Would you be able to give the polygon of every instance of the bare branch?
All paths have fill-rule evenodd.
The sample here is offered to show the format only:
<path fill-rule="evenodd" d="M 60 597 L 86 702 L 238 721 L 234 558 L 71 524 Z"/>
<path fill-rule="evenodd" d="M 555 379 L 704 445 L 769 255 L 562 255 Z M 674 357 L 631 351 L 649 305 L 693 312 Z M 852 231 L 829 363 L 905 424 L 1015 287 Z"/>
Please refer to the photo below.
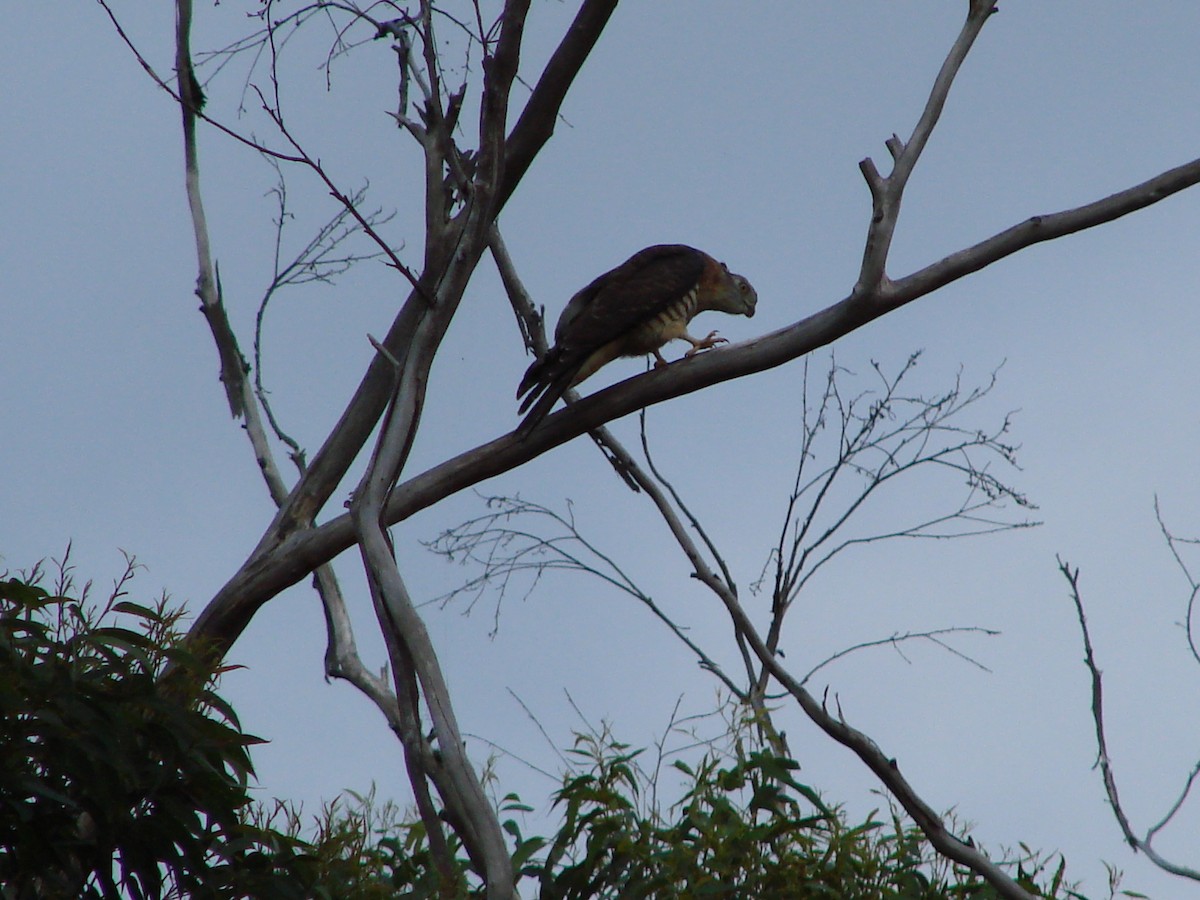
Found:
<path fill-rule="evenodd" d="M 559 747 L 558 743 L 552 739 L 538 718 L 520 696 L 515 693 L 511 688 L 506 688 L 507 692 L 519 704 L 526 715 L 536 726 L 546 744 L 564 766 L 568 765 L 568 760 Z"/>
<path fill-rule="evenodd" d="M 370 369 L 359 391 L 331 440 L 317 457 L 314 476 L 302 479 L 301 490 L 292 494 L 299 500 L 288 505 L 279 521 L 279 526 L 284 530 L 308 519 L 324 502 L 366 437 L 382 409 L 386 396 L 379 381 L 380 368 Z M 176 100 L 184 111 L 186 141 L 194 157 L 194 120 L 199 116 L 231 136 L 275 159 L 304 163 L 304 158 L 278 153 L 243 137 L 204 116 L 197 108 L 198 88 L 191 73 L 187 41 L 189 32 L 191 8 L 190 0 L 181 0 L 178 33 L 181 38 L 179 54 L 181 78 L 186 71 L 190 77 L 185 83 L 193 95 L 193 103 L 186 103 L 182 91 L 177 94 L 149 65 L 127 36 L 110 9 L 100 0 L 121 37 L 153 80 Z M 218 302 L 209 299 L 203 306 L 212 323 L 220 348 L 232 346 L 232 334 Z M 219 289 L 214 292 L 215 276 L 208 276 L 206 229 L 197 230 L 204 296 L 219 298 Z M 412 327 L 414 316 L 421 314 L 410 298 L 388 334 L 393 344 Z M 235 360 L 224 359 L 223 370 L 228 385 L 232 381 L 233 373 L 244 374 L 245 365 L 239 354 Z M 189 190 L 189 197 L 195 196 L 198 207 L 199 192 Z M 382 250 L 392 251 L 375 236 Z M 374 400 L 374 409 L 361 409 Z M 365 232 L 374 235 L 368 222 Z M 357 209 L 350 205 L 347 210 L 357 214 Z M 347 422 L 358 427 L 341 428 Z M 189 179 L 195 167 L 189 164 Z M 231 397 L 235 413 L 239 407 Z M 423 291 L 414 291 L 419 295 L 424 299 Z"/>
<path fill-rule="evenodd" d="M 392 248 L 351 203 L 349 196 L 339 189 L 318 161 L 309 156 L 284 126 L 278 105 L 272 106 L 259 91 L 259 96 L 263 109 L 296 152 L 292 154 L 277 151 L 241 134 L 202 112 L 203 96 L 193 71 L 190 52 L 191 0 L 177 0 L 177 70 L 180 74 L 180 88 L 177 92 L 150 65 L 125 32 L 105 0 L 97 0 L 105 10 L 121 38 L 153 81 L 176 101 L 184 112 L 185 148 L 189 129 L 194 147 L 195 120 L 203 120 L 228 136 L 268 157 L 285 162 L 300 163 L 311 169 L 326 185 L 330 193 L 360 224 L 364 233 L 374 240 L 393 268 L 400 272 L 416 287 L 415 275 L 399 260 Z M 267 29 L 268 42 L 272 31 Z"/>
<path fill-rule="evenodd" d="M 577 15 L 544 69 L 506 143 L 505 150 L 504 179 L 499 191 L 498 209 L 505 204 L 538 153 L 552 135 L 563 102 L 576 76 L 589 56 L 617 5 L 617 0 L 584 0 Z"/>
<path fill-rule="evenodd" d="M 528 576 L 522 595 L 527 598 L 544 574 L 553 571 L 569 571 L 595 577 L 640 602 L 657 618 L 695 655 L 701 667 L 712 673 L 738 698 L 744 700 L 745 693 L 699 645 L 617 563 L 580 532 L 572 517 L 560 514 L 545 506 L 515 497 L 490 496 L 483 499 L 491 512 L 471 519 L 443 532 L 431 541 L 422 542 L 427 549 L 449 561 L 477 566 L 480 573 L 432 602 L 446 602 L 464 594 L 473 594 L 478 598 L 485 589 L 492 588 L 498 594 L 493 628 L 498 628 L 499 607 L 516 576 Z M 528 530 L 509 524 L 519 518 L 544 522 L 553 530 L 547 537 L 536 525 Z M 638 477 L 645 478 L 644 473 L 634 467 Z"/>
<path fill-rule="evenodd" d="M 328 677 L 345 680 L 366 696 L 383 715 L 391 728 L 399 735 L 404 727 L 396 696 L 388 687 L 386 679 L 369 671 L 362 661 L 357 648 L 349 615 L 340 586 L 330 565 L 325 565 L 314 571 L 314 585 L 321 599 L 326 624 L 327 646 L 325 657 L 325 672 Z"/>
<path fill-rule="evenodd" d="M 485 56 L 483 60 L 484 83 L 480 117 L 478 152 L 478 165 L 475 188 L 489 209 L 488 226 L 502 207 L 503 187 L 507 180 L 505 173 L 507 140 L 506 135 L 509 94 L 517 72 L 525 21 L 529 6 L 529 0 L 506 0 L 500 19 L 503 23 L 493 54 Z"/>
<path fill-rule="evenodd" d="M 1176 800 L 1159 821 L 1148 829 L 1146 833 L 1145 842 L 1150 843 L 1159 832 L 1168 825 L 1181 808 L 1187 799 L 1193 786 L 1200 775 L 1200 760 L 1193 767 L 1186 778 L 1184 786 Z"/>
<path fill-rule="evenodd" d="M 1053 214 L 1033 216 L 1023 222 L 891 284 L 882 299 L 887 306 L 886 312 L 1038 243 L 1059 238 L 1102 225 L 1157 203 L 1200 182 L 1200 159 L 1196 159 L 1100 200 Z"/>
<path fill-rule="evenodd" d="M 262 93 L 256 88 L 262 108 L 294 150 L 296 155 L 291 160 L 306 165 L 326 186 L 330 194 L 357 222 L 360 229 L 373 240 L 380 249 L 380 253 L 388 259 L 388 265 L 403 275 L 416 290 L 421 290 L 417 276 L 400 259 L 390 244 L 381 237 L 368 219 L 352 201 L 351 196 L 345 193 L 338 187 L 318 160 L 312 158 L 293 136 L 286 126 L 279 108 L 268 103 Z"/>
<path fill-rule="evenodd" d="M 348 209 L 342 208 L 322 225 L 290 262 L 285 264 L 281 257 L 284 234 L 287 223 L 292 216 L 288 203 L 287 183 L 281 168 L 274 159 L 265 157 L 276 173 L 276 185 L 270 192 L 276 199 L 278 212 L 275 221 L 274 259 L 272 279 L 261 297 L 256 315 L 253 346 L 254 393 L 275 436 L 287 446 L 301 473 L 305 470 L 305 453 L 296 441 L 286 433 L 274 414 L 263 378 L 264 323 L 268 304 L 285 287 L 313 282 L 331 284 L 354 264 L 380 258 L 382 251 L 334 254 L 344 243 L 361 233 L 361 226 L 352 221 Z M 377 211 L 364 215 L 373 226 L 384 224 L 394 216 Z M 351 196 L 351 203 L 357 208 L 365 198 L 367 188 L 363 186 Z M 275 499 L 278 506 L 286 498 L 286 491 L 283 497 Z"/>
<path fill-rule="evenodd" d="M 1172 534 L 1167 527 L 1162 517 L 1158 497 L 1154 497 L 1154 511 L 1160 530 L 1177 565 L 1187 580 L 1190 589 L 1185 611 L 1183 626 L 1191 655 L 1200 664 L 1200 649 L 1197 644 L 1194 622 L 1197 600 L 1200 595 L 1200 583 L 1184 561 L 1179 548 L 1181 544 L 1200 544 L 1200 540 L 1179 538 Z"/>
<path fill-rule="evenodd" d="M 426 778 L 435 784 L 467 851 L 483 872 L 489 900 L 509 899 L 514 895 L 514 877 L 500 825 L 466 753 L 450 697 L 431 639 L 413 604 L 394 559 L 391 544 L 380 522 L 386 495 L 408 453 L 418 417 L 420 398 L 409 371 L 421 361 L 412 353 L 396 375 L 396 393 L 384 419 L 374 453 L 351 502 L 351 512 L 380 625 L 388 645 L 398 695 L 404 696 L 407 685 L 415 708 L 417 694 L 423 697 L 437 742 L 436 754 L 408 727 L 404 741 L 406 760 L 415 790 L 421 791 Z M 423 820 L 430 831 L 440 830 L 439 818 L 430 803 L 420 805 Z M 453 871 L 453 858 L 444 845 L 438 850 L 439 866 L 445 874 Z"/>
<path fill-rule="evenodd" d="M 1103 706 L 1103 682 L 1101 672 L 1096 662 L 1079 586 L 1079 568 L 1072 569 L 1060 556 L 1057 561 L 1060 571 L 1068 583 L 1081 631 L 1085 652 L 1084 662 L 1091 676 L 1091 707 L 1097 742 L 1097 765 L 1100 769 L 1107 797 L 1120 828 L 1128 844 L 1136 850 L 1143 852 L 1155 865 L 1174 875 L 1200 881 L 1200 870 L 1176 864 L 1161 856 L 1152 845 L 1154 836 L 1167 824 L 1183 804 L 1200 770 L 1200 762 L 1192 771 L 1180 796 L 1164 818 L 1150 829 L 1144 838 L 1139 838 L 1134 832 L 1119 797 L 1106 737 Z"/>
<path fill-rule="evenodd" d="M 975 39 L 994 10 L 990 1 L 971 0 L 967 18 L 935 81 L 924 110 L 907 144 L 894 135 L 885 143 L 894 161 L 892 173 L 884 179 L 871 159 L 864 159 L 860 166 L 871 192 L 873 209 L 859 278 L 854 291 L 855 295 L 870 295 L 883 287 L 887 280 L 886 267 L 889 250 L 899 215 L 902 198 L 909 178 L 939 118 L 953 82 Z"/>
<path fill-rule="evenodd" d="M 513 309 L 526 348 L 539 358 L 547 352 L 548 344 L 545 333 L 544 309 L 538 310 L 517 274 L 516 268 L 498 227 L 493 226 L 489 241 L 489 247 Z"/>
<path fill-rule="evenodd" d="M 257 151 L 271 156 L 281 161 L 302 162 L 300 158 L 271 149 L 209 117 L 195 103 L 204 99 L 194 74 L 187 79 L 189 100 L 185 100 L 184 94 L 171 87 L 170 83 L 157 73 L 129 37 L 108 5 L 107 0 L 97 0 L 111 20 L 121 39 L 131 51 L 139 64 L 151 79 L 179 105 L 191 102 L 194 118 L 204 121 L 238 142 Z M 190 37 L 192 0 L 177 0 L 177 35 L 182 33 Z M 185 45 L 185 57 L 188 61 L 188 71 L 191 71 L 190 54 Z M 177 41 L 177 67 L 179 63 L 178 45 Z"/>
<path fill-rule="evenodd" d="M 985 396 L 991 385 L 962 394 L 959 386 L 936 400 L 900 397 L 896 389 L 915 361 L 911 358 L 898 377 L 885 381 L 885 399 L 871 404 L 868 414 L 856 414 L 854 402 L 842 407 L 841 465 L 867 476 L 867 489 L 849 506 L 853 512 L 879 483 L 910 470 L 919 461 L 941 462 L 962 473 L 979 473 L 972 463 L 945 463 L 945 457 L 976 445 L 987 446 L 1007 430 L 1008 420 L 994 436 L 946 424 L 947 419 Z M 885 642 L 867 642 L 826 660 L 799 682 L 781 676 L 774 648 L 759 637 L 739 603 L 727 568 L 723 579 L 709 568 L 674 507 L 654 482 L 647 480 L 644 486 L 692 566 L 695 577 L 712 590 L 729 610 L 737 639 L 753 648 L 764 671 L 779 680 L 823 729 L 854 750 L 890 788 L 940 852 L 987 877 L 1005 897 L 1027 896 L 1004 872 L 969 844 L 950 835 L 941 821 L 899 775 L 892 761 L 880 767 L 881 753 L 871 740 L 828 713 L 804 689 L 805 680 L 824 665 L 850 652 Z M 567 560 L 567 567 L 603 575 L 564 551 L 558 542 L 508 528 L 494 529 L 495 515 L 481 527 L 478 519 L 464 525 L 442 549 L 446 554 L 463 553 L 474 555 L 482 540 L 488 546 L 477 558 L 484 566 L 484 577 L 512 574 L 512 560 L 523 559 L 526 551 L 555 554 Z M 986 481 L 988 498 L 975 504 L 965 500 L 959 511 L 904 530 L 916 535 L 940 522 L 967 515 L 1001 497 L 1023 498 L 994 479 Z M 926 639 L 982 669 L 981 664 L 947 644 L 942 638 L 968 629 L 940 629 L 888 639 L 893 648 L 908 639 Z M 916 410 L 888 426 L 880 437 L 875 429 L 894 418 L 893 407 L 911 403 Z M 854 461 L 856 454 L 878 451 L 881 461 L 867 468 Z M 737 696 L 751 702 L 765 695 L 765 678 L 749 695 L 738 692 Z M 954 438 L 949 444 L 931 445 L 929 434 L 941 431 Z M 819 537 L 817 546 L 845 524 L 847 513 Z M 777 639 L 785 604 L 777 606 L 771 633 Z M 1012 448 L 996 443 L 994 449 L 1011 462 Z M 495 546 L 501 541 L 517 542 L 498 557 Z M 878 536 L 843 541 L 841 547 L 886 537 Z M 568 525 L 572 539 L 579 537 L 572 523 L 551 514 L 558 522 Z M 512 512 L 528 511 L 532 507 L 507 501 Z M 969 494 L 978 489 L 978 477 L 968 487 Z M 646 478 L 635 466 L 630 466 L 635 477 Z M 721 557 L 704 537 L 719 565 Z M 806 442 L 805 454 L 813 453 L 811 442 Z M 827 389 L 826 398 L 837 395 L 835 389 Z M 476 588 L 481 582 L 474 579 L 468 586 Z M 895 447 L 886 446 L 887 439 L 895 440 Z M 985 628 L 968 630 L 987 634 Z"/>
<path fill-rule="evenodd" d="M 225 311 L 218 269 L 211 259 L 210 242 L 201 198 L 198 156 L 196 148 L 196 121 L 203 98 L 192 70 L 190 50 L 191 0 L 179 0 L 177 7 L 177 67 L 180 79 L 179 96 L 183 119 L 187 192 L 195 231 L 200 272 L 197 291 L 223 363 L 223 378 L 235 417 L 240 413 L 245 418 L 245 430 L 273 502 L 279 507 L 287 500 L 288 490 L 274 458 L 247 375 L 248 370 Z M 303 476 L 305 456 L 299 446 L 282 432 L 272 415 L 261 380 L 261 330 L 264 307 L 278 288 L 310 279 L 327 280 L 360 259 L 372 258 L 380 253 L 332 258 L 330 252 L 361 228 L 342 224 L 356 209 L 363 195 L 360 191 L 316 235 L 289 266 L 280 268 L 279 249 L 287 214 L 285 183 L 275 155 L 264 153 L 278 173 L 279 218 L 276 224 L 275 276 L 259 308 L 255 337 L 255 383 L 259 400 L 277 436 L 291 447 L 293 461 Z M 358 656 L 341 589 L 331 565 L 327 563 L 314 568 L 314 585 L 323 603 L 329 641 L 326 659 L 327 674 L 348 680 L 373 701 L 394 728 L 399 730 L 400 720 L 395 697 L 386 689 L 386 683 L 368 672 Z M 375 213 L 366 220 L 368 228 L 387 219 Z"/>
<path fill-rule="evenodd" d="M 901 776 L 894 760 L 887 759 L 871 739 L 848 725 L 840 714 L 835 718 L 805 690 L 803 681 L 796 681 L 779 662 L 775 648 L 764 642 L 741 605 L 728 579 L 723 579 L 706 566 L 690 537 L 673 517 L 673 510 L 663 509 L 663 514 L 673 526 L 672 533 L 694 568 L 694 576 L 709 588 L 721 601 L 730 615 L 739 642 L 744 641 L 753 650 L 764 670 L 783 685 L 815 723 L 837 740 L 852 749 L 888 788 L 922 830 L 939 853 L 974 870 L 988 880 L 1003 897 L 1024 898 L 1029 896 L 1006 873 L 972 845 L 950 834 L 942 821 Z M 940 642 L 938 637 L 950 631 L 935 631 L 923 635 L 977 665 L 975 661 Z M 783 607 L 778 606 L 772 624 L 773 632 L 781 624 Z M 920 417 L 926 428 L 937 428 L 940 420 Z M 760 682 L 754 696 L 761 697 L 767 688 L 765 680 Z M 980 394 L 973 391 L 962 405 L 974 401 Z M 900 464 L 893 463 L 890 471 L 904 471 Z M 880 420 L 877 409 L 873 421 Z"/>
<path fill-rule="evenodd" d="M 385 633 L 395 673 L 397 694 L 408 682 L 414 703 L 419 692 L 430 717 L 439 752 L 434 756 L 410 738 L 405 741 L 406 759 L 416 788 L 427 778 L 434 783 L 448 811 L 452 824 L 485 881 L 489 899 L 510 898 L 514 893 L 514 874 L 500 825 L 466 753 L 446 685 L 432 644 L 400 574 L 382 521 L 385 502 L 406 462 L 419 425 L 429 368 L 491 231 L 494 218 L 493 203 L 503 164 L 502 151 L 509 88 L 516 70 L 527 0 L 508 0 L 494 56 L 485 59 L 479 162 L 466 204 L 449 231 L 440 220 L 426 234 L 426 270 L 446 259 L 446 279 L 438 283 L 426 309 L 416 322 L 402 357 L 387 354 L 393 366 L 394 386 L 374 452 L 349 506 L 381 627 Z M 434 102 L 426 107 L 426 121 L 431 131 L 445 127 L 438 104 L 430 18 L 425 5 L 422 22 L 427 48 L 427 76 L 432 80 Z M 427 220 L 445 215 L 440 192 L 426 192 Z M 426 141 L 426 168 L 436 163 L 440 172 L 439 146 Z M 426 804 L 420 808 L 428 829 L 438 827 L 433 810 Z M 452 862 L 443 846 L 438 852 L 443 869 L 450 870 Z"/>
<path fill-rule="evenodd" d="M 186 190 L 193 226 L 199 270 L 196 293 L 216 344 L 221 364 L 221 376 L 233 418 L 243 416 L 247 407 L 245 377 L 247 366 L 238 348 L 222 302 L 200 188 L 200 174 L 196 136 L 196 121 L 204 102 L 204 97 L 194 74 L 190 55 L 191 0 L 177 0 L 176 41 L 176 70 L 178 74 L 178 99 L 183 129 Z M 144 68 L 166 88 L 146 63 L 142 61 Z M 116 20 L 105 6 L 115 25 Z"/>
<path fill-rule="evenodd" d="M 731 592 L 736 596 L 738 592 L 736 582 L 722 555 L 698 519 L 683 500 L 671 482 L 666 479 L 656 466 L 650 451 L 646 427 L 646 419 L 644 411 L 639 418 L 641 444 L 649 469 L 659 483 L 667 490 L 676 506 L 699 536 L 720 571 Z"/>
<path fill-rule="evenodd" d="M 1031 896 L 972 843 L 958 838 L 948 830 L 941 818 L 916 792 L 903 776 L 895 759 L 888 757 L 870 737 L 849 725 L 839 711 L 836 716 L 813 697 L 780 663 L 776 657 L 767 647 L 739 604 L 731 596 L 720 592 L 718 583 L 713 579 L 711 584 L 760 661 L 797 702 L 809 717 L 828 735 L 854 752 L 894 796 L 940 854 L 977 872 L 992 885 L 1000 896 L 1012 900 L 1031 900 Z"/>
<path fill-rule="evenodd" d="M 800 680 L 800 685 L 806 685 L 817 672 L 837 661 L 854 653 L 867 649 L 890 646 L 904 657 L 900 645 L 906 642 L 923 640 L 931 642 L 968 663 L 986 672 L 992 671 L 980 662 L 945 643 L 943 638 L 950 635 L 973 634 L 980 634 L 988 636 L 998 636 L 1001 632 L 976 626 L 942 628 L 926 631 L 893 634 L 889 637 L 857 643 L 832 654 L 810 669 Z"/>
<path fill-rule="evenodd" d="M 939 817 L 912 788 L 900 773 L 894 759 L 889 759 L 868 736 L 849 726 L 841 716 L 834 717 L 781 665 L 774 651 L 766 645 L 730 587 L 707 566 L 694 542 L 661 494 L 657 494 L 660 510 L 678 544 L 693 567 L 693 576 L 710 589 L 726 608 L 736 632 L 751 648 L 763 666 L 793 697 L 814 722 L 833 738 L 854 751 L 892 793 L 921 829 L 937 851 L 948 858 L 967 866 L 990 882 L 1000 895 L 1011 900 L 1030 900 L 1029 895 L 1017 883 L 973 845 L 952 835 Z"/>
<path fill-rule="evenodd" d="M 982 510 L 1001 507 L 1006 500 L 1024 508 L 1034 508 L 1027 498 L 989 472 L 989 462 L 977 459 L 984 454 L 1016 468 L 1015 447 L 1001 441 L 1010 428 L 1010 416 L 991 432 L 951 423 L 995 387 L 995 372 L 990 383 L 964 393 L 958 378 L 952 390 L 938 397 L 899 395 L 900 384 L 916 365 L 919 354 L 913 354 L 895 377 L 887 378 L 877 362 L 873 365 L 882 385 L 881 394 L 865 391 L 848 401 L 844 400 L 836 377 L 843 371 L 832 361 L 817 413 L 810 419 L 805 391 L 802 446 L 795 480 L 779 542 L 773 553 L 776 560 L 775 605 L 785 609 L 816 571 L 848 547 L 899 537 L 945 539 L 991 533 L 1038 524 L 1027 520 L 1013 522 L 980 516 Z M 930 467 L 965 479 L 965 493 L 957 509 L 890 531 L 879 531 L 838 541 L 810 565 L 810 561 L 881 488 L 916 469 Z M 833 424 L 839 428 L 835 459 L 821 471 L 805 479 L 804 471 L 815 457 L 817 441 Z M 856 492 L 821 530 L 816 524 L 836 485 L 847 478 L 858 478 Z M 800 515 L 796 505 L 807 496 L 807 511 Z M 830 421 L 836 407 L 837 423 Z"/>

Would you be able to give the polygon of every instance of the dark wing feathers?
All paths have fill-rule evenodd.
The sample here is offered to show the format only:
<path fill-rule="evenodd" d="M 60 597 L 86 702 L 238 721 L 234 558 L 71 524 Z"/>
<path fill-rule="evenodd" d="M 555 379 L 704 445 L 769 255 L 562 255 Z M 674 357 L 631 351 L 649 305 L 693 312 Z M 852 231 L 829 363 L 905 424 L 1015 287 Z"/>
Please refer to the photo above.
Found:
<path fill-rule="evenodd" d="M 556 329 L 556 347 L 589 353 L 620 337 L 639 325 L 651 319 L 697 284 L 703 272 L 706 256 L 699 251 L 683 245 L 657 245 L 640 251 L 620 266 L 595 280 L 575 296 L 568 305 Z"/>
<path fill-rule="evenodd" d="M 592 354 L 656 316 L 698 284 L 708 258 L 702 252 L 684 245 L 657 245 L 642 250 L 618 267 L 598 277 L 572 297 L 559 320 L 555 332 L 555 346 L 542 358 L 529 367 L 517 392 L 518 397 L 526 395 L 518 410 L 523 413 L 532 406 L 532 410 L 522 423 L 518 431 L 525 435 L 548 413 Z"/>

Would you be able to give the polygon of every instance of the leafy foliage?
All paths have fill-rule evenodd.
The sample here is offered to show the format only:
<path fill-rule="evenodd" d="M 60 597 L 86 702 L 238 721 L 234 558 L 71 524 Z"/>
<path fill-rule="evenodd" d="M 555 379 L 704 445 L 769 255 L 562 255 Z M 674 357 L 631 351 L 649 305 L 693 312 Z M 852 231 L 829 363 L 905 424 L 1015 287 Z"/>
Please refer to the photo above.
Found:
<path fill-rule="evenodd" d="M 656 778 L 637 765 L 642 752 L 603 735 L 578 735 L 573 753 L 579 764 L 565 776 L 554 803 L 562 818 L 552 838 L 523 836 L 517 815 L 503 824 L 512 841 L 514 869 L 520 874 L 522 893 L 550 900 L 717 898 L 852 898 L 856 900 L 985 900 L 999 896 L 991 885 L 969 870 L 951 864 L 934 853 L 921 832 L 894 810 L 851 827 L 841 811 L 825 804 L 816 791 L 796 779 L 797 763 L 736 741 L 731 755 L 709 750 L 695 766 L 676 760 L 674 770 L 684 781 L 678 800 L 665 809 L 658 806 Z M 439 885 L 421 822 L 413 819 L 377 846 L 400 896 L 418 898 L 483 896 L 477 880 L 469 887 L 470 863 L 454 845 L 458 881 L 452 886 Z M 1083 897 L 1065 881 L 1065 862 L 1043 857 L 1023 847 L 1003 865 L 1033 896 L 1065 900 Z M 511 794 L 502 803 L 502 815 L 529 811 Z"/>
<path fill-rule="evenodd" d="M 639 795 L 650 786 L 633 763 L 638 753 L 619 743 L 588 736 L 578 738 L 576 750 L 591 759 L 587 770 L 566 780 L 557 800 L 565 815 L 564 824 L 542 863 L 526 870 L 539 878 L 544 898 L 620 897 L 625 898 L 742 897 L 773 898 L 908 898 L 993 897 L 993 889 L 976 874 L 944 865 L 931 851 L 919 830 L 893 813 L 884 822 L 873 817 L 858 826 L 849 826 L 840 811 L 825 804 L 816 791 L 796 779 L 797 762 L 736 740 L 730 759 L 711 751 L 694 767 L 677 760 L 673 766 L 686 779 L 681 798 L 668 809 L 639 814 Z M 1043 889 L 1034 882 L 1047 874 L 1046 865 L 1027 854 L 1021 862 L 1023 883 L 1037 896 L 1062 897 L 1062 866 Z"/>
<path fill-rule="evenodd" d="M 3 898 L 45 897 L 96 898 L 349 896 L 327 889 L 347 882 L 351 842 L 332 828 L 319 848 L 300 841 L 294 819 L 284 831 L 258 820 L 247 790 L 253 770 L 248 749 L 260 739 L 242 733 L 234 710 L 212 690 L 219 672 L 179 645 L 178 612 L 169 609 L 165 598 L 149 607 L 123 599 L 136 565 L 131 558 L 108 600 L 98 608 L 86 602 L 89 584 L 77 599 L 65 595 L 73 586 L 64 566 L 54 594 L 40 585 L 41 572 L 0 580 L 0 885 Z"/>
<path fill-rule="evenodd" d="M 447 835 L 452 871 L 438 860 L 421 819 L 357 794 L 327 806 L 311 840 L 302 839 L 300 815 L 278 800 L 270 812 L 250 801 L 248 783 L 253 774 L 249 749 L 260 740 L 242 732 L 234 710 L 214 692 L 219 672 L 179 643 L 178 616 L 163 599 L 149 607 L 123 599 L 135 566 L 131 559 L 109 598 L 98 607 L 72 593 L 65 568 L 53 593 L 40 585 L 41 572 L 0 582 L 0 898 L 165 898 L 471 898 L 484 893 L 477 866 L 453 833 Z M 680 782 L 666 806 L 662 758 L 649 774 L 639 763 L 643 753 L 601 731 L 577 736 L 571 765 L 553 799 L 558 823 L 551 837 L 524 836 L 521 822 L 531 809 L 509 794 L 500 809 L 523 894 L 556 900 L 620 898 L 838 898 L 936 900 L 998 896 L 982 878 L 935 855 L 919 830 L 893 810 L 855 826 L 796 776 L 799 765 L 764 748 L 746 723 L 728 724 L 721 749 L 711 741 L 697 760 L 675 759 L 668 771 Z M 1064 869 L 1023 847 L 1005 866 L 1035 897 L 1080 898 L 1064 880 Z"/>

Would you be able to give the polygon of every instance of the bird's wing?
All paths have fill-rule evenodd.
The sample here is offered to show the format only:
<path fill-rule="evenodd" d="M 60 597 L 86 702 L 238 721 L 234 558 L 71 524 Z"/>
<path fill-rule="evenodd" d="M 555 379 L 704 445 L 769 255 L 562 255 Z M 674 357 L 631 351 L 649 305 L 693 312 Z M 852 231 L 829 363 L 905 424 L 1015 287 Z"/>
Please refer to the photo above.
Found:
<path fill-rule="evenodd" d="M 642 250 L 620 266 L 599 277 L 572 298 L 559 321 L 556 331 L 556 346 L 563 350 L 564 356 L 585 357 L 659 314 L 697 285 L 704 270 L 706 255 L 686 245 L 657 245 Z"/>

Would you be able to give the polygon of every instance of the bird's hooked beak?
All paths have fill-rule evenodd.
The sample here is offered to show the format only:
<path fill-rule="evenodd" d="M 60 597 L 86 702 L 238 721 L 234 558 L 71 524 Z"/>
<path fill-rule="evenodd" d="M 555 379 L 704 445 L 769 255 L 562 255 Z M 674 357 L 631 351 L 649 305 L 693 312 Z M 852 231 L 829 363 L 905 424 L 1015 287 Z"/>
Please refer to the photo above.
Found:
<path fill-rule="evenodd" d="M 757 293 L 747 280 L 739 276 L 737 279 L 738 287 L 742 300 L 744 314 L 749 318 L 754 316 L 756 311 L 757 297 Z"/>

